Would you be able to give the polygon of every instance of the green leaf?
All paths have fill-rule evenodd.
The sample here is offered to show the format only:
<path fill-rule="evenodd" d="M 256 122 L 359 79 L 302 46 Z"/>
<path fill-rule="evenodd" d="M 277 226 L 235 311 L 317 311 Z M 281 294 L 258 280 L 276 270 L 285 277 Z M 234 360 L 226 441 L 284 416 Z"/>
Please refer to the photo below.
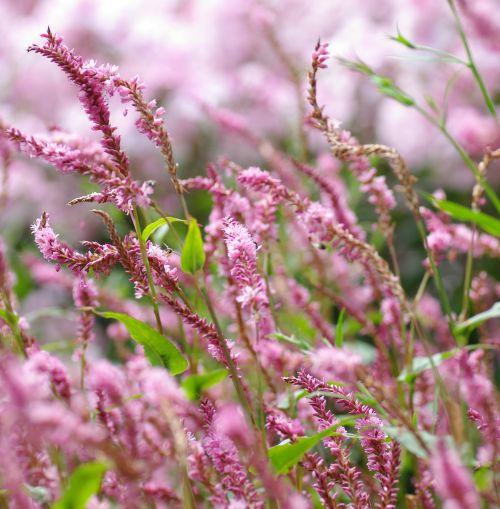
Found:
<path fill-rule="evenodd" d="M 342 309 L 339 315 L 336 326 L 335 339 L 335 344 L 337 348 L 342 348 L 343 344 L 343 332 L 344 334 L 343 328 L 345 313 L 345 308 L 342 308 Z"/>
<path fill-rule="evenodd" d="M 288 336 L 280 332 L 270 334 L 270 336 L 280 341 L 285 342 L 292 344 L 296 346 L 302 350 L 306 351 L 310 350 L 311 346 L 308 342 L 302 339 L 297 339 L 294 335 Z"/>
<path fill-rule="evenodd" d="M 486 232 L 497 237 L 500 236 L 500 220 L 482 212 L 474 210 L 448 200 L 440 200 L 431 195 L 424 193 L 425 197 L 438 208 L 452 216 L 455 219 L 465 222 L 472 222 L 481 228 Z"/>
<path fill-rule="evenodd" d="M 412 363 L 411 370 L 403 369 L 398 377 L 398 381 L 410 382 L 420 373 L 432 367 L 432 365 L 437 366 L 446 360 L 452 357 L 461 351 L 465 350 L 488 349 L 495 349 L 495 346 L 487 344 L 476 344 L 472 345 L 468 345 L 462 348 L 456 348 L 448 351 L 437 353 L 429 357 L 415 357 Z M 430 362 L 432 357 L 432 363 Z"/>
<path fill-rule="evenodd" d="M 53 504 L 52 509 L 85 509 L 89 499 L 99 491 L 103 475 L 108 468 L 105 464 L 98 462 L 93 462 L 80 465 L 75 469 L 70 477 L 66 488 L 61 498 Z"/>
<path fill-rule="evenodd" d="M 188 230 L 182 250 L 181 255 L 181 268 L 185 273 L 194 274 L 203 268 L 205 261 L 205 255 L 203 245 L 202 235 L 196 220 L 191 217 L 189 224 Z"/>
<path fill-rule="evenodd" d="M 378 88 L 381 93 L 394 99 L 406 106 L 412 106 L 416 103 L 412 98 L 396 85 L 394 83 L 391 78 L 376 74 L 374 70 L 361 60 L 354 61 L 346 59 L 338 58 L 341 64 L 353 70 L 370 77 L 372 81 Z"/>
<path fill-rule="evenodd" d="M 144 347 L 146 355 L 150 361 L 152 365 L 162 365 L 173 375 L 177 375 L 184 372 L 188 367 L 188 362 L 175 345 L 151 326 L 124 313 L 110 312 L 99 312 L 95 311 L 96 314 L 105 318 L 115 319 L 124 324 L 133 339 Z"/>
<path fill-rule="evenodd" d="M 294 442 L 285 441 L 273 447 L 268 450 L 268 455 L 270 462 L 277 474 L 285 474 L 294 466 L 299 462 L 306 453 L 320 442 L 324 438 L 335 435 L 338 427 L 354 422 L 357 416 L 345 416 L 338 419 L 340 421 L 335 425 L 328 428 L 323 431 L 311 436 L 300 437 Z"/>
<path fill-rule="evenodd" d="M 224 368 L 201 374 L 196 374 L 188 376 L 182 381 L 181 386 L 189 400 L 197 400 L 203 392 L 224 380 L 228 374 Z"/>
<path fill-rule="evenodd" d="M 406 382 L 410 382 L 420 373 L 431 368 L 433 364 L 436 366 L 440 364 L 444 361 L 452 357 L 458 353 L 460 349 L 456 348 L 448 351 L 437 353 L 429 357 L 425 356 L 419 357 L 415 357 L 412 362 L 411 369 L 404 368 L 398 376 L 398 381 Z"/>
<path fill-rule="evenodd" d="M 375 74 L 374 70 L 370 66 L 360 59 L 356 60 L 356 61 L 343 58 L 339 57 L 338 59 L 340 63 L 350 69 L 368 76 L 374 76 Z"/>
<path fill-rule="evenodd" d="M 0 318 L 1 318 L 8 324 L 10 324 L 11 320 L 11 315 L 6 310 L 2 309 L 0 309 Z"/>
<path fill-rule="evenodd" d="M 381 93 L 390 97 L 394 99 L 402 104 L 406 106 L 413 106 L 415 103 L 413 99 L 405 93 L 405 92 L 395 85 L 391 79 L 387 77 L 378 75 L 373 75 L 371 78 L 378 88 Z"/>
<path fill-rule="evenodd" d="M 483 312 L 476 315 L 461 323 L 456 325 L 454 331 L 458 333 L 462 332 L 468 329 L 473 329 L 477 327 L 487 320 L 500 317 L 500 302 L 496 302 L 491 308 Z"/>
<path fill-rule="evenodd" d="M 415 49 L 417 48 L 413 43 L 403 36 L 398 27 L 397 32 L 397 36 L 391 36 L 390 39 L 403 45 L 411 49 Z"/>
<path fill-rule="evenodd" d="M 478 468 L 473 474 L 474 482 L 476 486 L 479 491 L 487 492 L 490 488 L 492 484 L 493 478 L 493 474 L 491 468 L 483 466 Z"/>
<path fill-rule="evenodd" d="M 411 453 L 420 458 L 426 458 L 427 454 L 424 448 L 414 434 L 407 430 L 398 428 L 394 426 L 385 426 L 383 429 L 389 436 L 398 442 Z M 419 431 L 419 434 L 426 446 L 431 450 L 435 447 L 437 437 L 425 431 Z"/>
<path fill-rule="evenodd" d="M 167 216 L 166 219 L 162 217 L 154 221 L 146 226 L 142 232 L 142 240 L 147 241 L 154 232 L 159 228 L 164 225 L 169 225 L 169 223 L 180 222 L 186 223 L 185 220 L 174 217 Z"/>

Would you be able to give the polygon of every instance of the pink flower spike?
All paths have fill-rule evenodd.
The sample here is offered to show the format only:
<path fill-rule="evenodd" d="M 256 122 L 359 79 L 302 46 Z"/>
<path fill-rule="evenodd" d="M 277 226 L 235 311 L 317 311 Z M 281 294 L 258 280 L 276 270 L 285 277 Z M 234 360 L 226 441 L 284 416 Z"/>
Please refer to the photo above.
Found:
<path fill-rule="evenodd" d="M 313 66 L 322 69 L 327 68 L 326 62 L 329 58 L 328 43 L 322 43 L 319 39 L 312 54 L 312 58 Z"/>
<path fill-rule="evenodd" d="M 480 507 L 479 498 L 469 473 L 463 465 L 455 451 L 446 445 L 444 441 L 439 441 L 430 462 L 430 467 L 435 479 L 436 490 L 444 502 L 444 509 L 468 509 Z"/>

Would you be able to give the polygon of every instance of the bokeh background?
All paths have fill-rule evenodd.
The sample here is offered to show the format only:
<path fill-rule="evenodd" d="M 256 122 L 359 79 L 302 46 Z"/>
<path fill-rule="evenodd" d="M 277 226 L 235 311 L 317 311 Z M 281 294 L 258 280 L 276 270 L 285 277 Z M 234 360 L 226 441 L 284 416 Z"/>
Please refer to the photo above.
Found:
<path fill-rule="evenodd" d="M 447 104 L 449 129 L 475 159 L 480 159 L 487 146 L 499 146 L 500 129 L 488 113 L 468 69 L 406 49 L 388 38 L 399 30 L 410 40 L 463 56 L 463 50 L 446 0 L 274 0 L 0 0 L 0 120 L 35 134 L 53 127 L 91 137 L 90 126 L 80 107 L 75 89 L 53 64 L 25 50 L 47 27 L 64 36 L 66 43 L 86 58 L 117 65 L 125 78 L 138 74 L 147 85 L 146 95 L 166 108 L 166 123 L 172 136 L 181 178 L 202 173 L 207 162 L 225 157 L 244 165 L 266 165 L 257 149 L 235 130 L 241 121 L 256 136 L 301 158 L 304 138 L 309 148 L 309 160 L 316 164 L 331 165 L 324 141 L 303 121 L 308 111 L 305 100 L 307 66 L 317 38 L 330 43 L 333 57 L 361 58 L 378 72 L 388 76 L 423 104 L 429 96 L 439 105 Z M 333 59 L 320 77 L 319 94 L 328 114 L 354 133 L 363 143 L 380 142 L 398 148 L 419 178 L 419 189 L 430 191 L 441 187 L 452 199 L 468 204 L 473 179 L 447 141 L 415 111 L 380 95 L 367 78 L 351 71 Z M 60 305 L 67 294 L 36 289 L 24 264 L 25 256 L 33 249 L 29 226 L 44 209 L 52 215 L 54 227 L 70 242 L 103 237 L 103 229 L 84 204 L 73 209 L 65 203 L 88 190 L 87 183 L 75 177 L 58 175 L 55 170 L 15 155 L 7 168 L 2 166 L 0 226 L 17 276 L 17 294 L 27 315 L 43 299 L 47 306 Z M 459 0 L 459 8 L 480 70 L 495 101 L 500 102 L 500 12 L 498 0 Z M 148 140 L 136 131 L 132 114 L 124 117 L 117 98 L 113 122 L 118 125 L 136 178 L 157 180 L 156 193 L 164 209 L 175 215 L 177 205 L 159 156 Z M 421 274 L 422 255 L 411 220 L 402 205 L 395 213 L 400 222 L 396 234 L 407 285 L 411 288 Z M 192 212 L 203 221 L 211 206 L 207 196 L 195 195 L 189 198 Z M 445 266 L 446 284 L 451 291 L 462 281 L 461 267 L 449 264 Z M 59 318 L 55 334 L 51 317 L 33 321 L 36 328 L 51 327 L 51 335 L 64 336 L 64 320 Z M 356 211 L 370 223 L 370 210 L 360 198 Z M 491 181 L 498 184 L 498 167 L 491 166 Z M 496 269 L 484 261 L 486 269 L 492 274 Z"/>

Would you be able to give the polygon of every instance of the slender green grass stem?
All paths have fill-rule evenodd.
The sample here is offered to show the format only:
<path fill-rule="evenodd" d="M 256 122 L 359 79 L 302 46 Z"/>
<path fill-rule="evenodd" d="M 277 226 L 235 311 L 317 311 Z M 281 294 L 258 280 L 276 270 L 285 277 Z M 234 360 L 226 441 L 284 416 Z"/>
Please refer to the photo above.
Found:
<path fill-rule="evenodd" d="M 133 213 L 133 222 L 140 247 L 141 257 L 146 270 L 149 287 L 149 291 L 151 299 L 158 330 L 160 334 L 163 334 L 163 328 L 159 311 L 158 301 L 155 287 L 147 254 L 145 242 L 142 237 L 142 233 L 137 209 L 134 206 Z"/>
<path fill-rule="evenodd" d="M 9 316 L 13 319 L 8 321 L 8 325 L 13 335 L 20 353 L 25 357 L 27 357 L 25 346 L 21 330 L 18 323 L 18 318 L 12 306 L 9 296 L 2 293 L 2 299 L 4 303 L 5 308 Z"/>
<path fill-rule="evenodd" d="M 459 321 L 463 321 L 468 313 L 470 289 L 472 279 L 473 271 L 473 256 L 474 244 L 477 233 L 477 229 L 475 224 L 472 229 L 472 233 L 469 247 L 468 247 L 465 270 L 464 279 L 462 301 L 462 308 L 459 317 Z"/>
<path fill-rule="evenodd" d="M 209 296 L 203 284 L 201 286 L 195 281 L 195 286 L 205 303 L 214 325 L 216 329 L 223 352 L 231 377 L 234 387 L 241 405 L 252 425 L 258 431 L 258 424 L 254 415 L 254 411 L 242 384 L 235 364 L 225 338 L 224 337 L 218 318 Z"/>
<path fill-rule="evenodd" d="M 471 71 L 477 83 L 482 94 L 487 107 L 492 116 L 496 119 L 496 112 L 494 103 L 490 96 L 480 73 L 475 63 L 473 55 L 461 20 L 454 0 L 447 0 L 454 17 L 455 23 L 458 31 L 465 51 L 467 55 L 468 61 L 467 66 Z"/>

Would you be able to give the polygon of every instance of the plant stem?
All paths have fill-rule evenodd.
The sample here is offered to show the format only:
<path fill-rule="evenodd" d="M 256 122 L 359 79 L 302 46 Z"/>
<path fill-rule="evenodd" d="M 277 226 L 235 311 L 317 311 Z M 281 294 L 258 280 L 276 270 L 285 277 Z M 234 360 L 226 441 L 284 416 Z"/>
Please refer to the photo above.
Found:
<path fill-rule="evenodd" d="M 242 384 L 235 364 L 228 346 L 223 334 L 221 327 L 209 296 L 205 288 L 203 282 L 201 288 L 196 281 L 195 284 L 196 288 L 202 297 L 206 305 L 219 337 L 219 342 L 223 350 L 224 355 L 231 377 L 234 386 L 239 400 L 247 416 L 255 429 L 258 430 L 258 424 L 255 418 L 251 403 L 250 402 Z"/>
<path fill-rule="evenodd" d="M 451 306 L 446 291 L 441 274 L 435 262 L 433 254 L 428 246 L 425 228 L 421 218 L 417 222 L 417 227 L 425 247 L 431 267 L 433 277 L 443 310 L 447 317 L 449 328 L 453 336 L 453 318 Z"/>
<path fill-rule="evenodd" d="M 492 116 L 496 119 L 496 113 L 495 106 L 487 90 L 481 75 L 479 72 L 474 60 L 459 14 L 454 0 L 447 0 L 454 17 L 457 28 L 464 48 L 468 58 L 467 66 L 471 71 L 480 89 L 487 107 Z"/>
<path fill-rule="evenodd" d="M 500 200 L 488 182 L 478 169 L 474 162 L 455 138 L 450 133 L 443 122 L 439 121 L 418 105 L 415 105 L 416 110 L 421 114 L 432 124 L 439 129 L 452 145 L 459 154 L 462 159 L 474 175 L 477 181 L 485 191 L 488 196 L 495 207 L 496 211 L 500 214 Z"/>
<path fill-rule="evenodd" d="M 463 321 L 466 317 L 469 305 L 469 292 L 472 279 L 473 269 L 473 252 L 474 244 L 477 233 L 477 228 L 475 224 L 472 229 L 472 233 L 468 249 L 465 270 L 463 290 L 462 303 L 462 308 L 459 317 L 459 321 Z"/>
<path fill-rule="evenodd" d="M 137 208 L 134 207 L 133 212 L 133 222 L 137 237 L 139 242 L 141 255 L 142 260 L 146 269 L 150 295 L 158 330 L 160 334 L 163 334 L 163 328 L 159 312 L 158 302 L 155 287 L 147 254 L 145 242 L 143 240 Z"/>

